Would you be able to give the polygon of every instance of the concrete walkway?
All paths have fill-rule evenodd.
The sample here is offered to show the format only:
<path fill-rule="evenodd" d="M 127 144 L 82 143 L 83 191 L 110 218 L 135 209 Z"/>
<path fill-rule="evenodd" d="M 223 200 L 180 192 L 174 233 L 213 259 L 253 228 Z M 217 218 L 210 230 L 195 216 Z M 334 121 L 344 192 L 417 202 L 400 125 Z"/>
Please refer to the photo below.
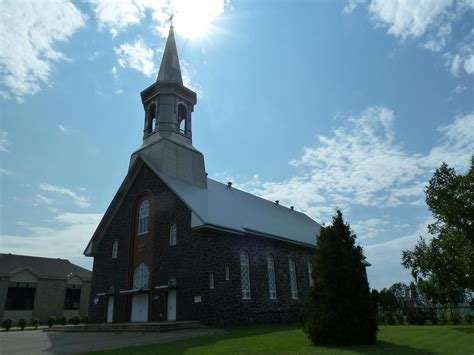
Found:
<path fill-rule="evenodd" d="M 4 332 L 0 332 L 0 355 L 15 354 L 67 354 L 110 349 L 147 344 L 163 342 L 182 338 L 209 335 L 223 332 L 223 330 L 203 328 L 159 333 L 140 333 L 136 332 L 106 333 L 49 333 L 38 330 L 26 331 Z"/>

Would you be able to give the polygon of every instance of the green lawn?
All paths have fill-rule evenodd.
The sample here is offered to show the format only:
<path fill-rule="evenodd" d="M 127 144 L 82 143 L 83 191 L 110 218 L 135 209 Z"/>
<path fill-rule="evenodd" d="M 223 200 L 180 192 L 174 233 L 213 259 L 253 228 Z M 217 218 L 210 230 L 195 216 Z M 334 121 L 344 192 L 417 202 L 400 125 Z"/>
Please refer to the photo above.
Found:
<path fill-rule="evenodd" d="M 379 326 L 378 344 L 371 346 L 337 347 L 315 347 L 302 331 L 300 325 L 258 325 L 252 326 L 230 328 L 224 333 L 212 336 L 198 337 L 153 345 L 126 348 L 104 352 L 100 354 L 247 354 L 385 354 L 447 354 L 454 355 L 461 354 L 474 355 L 474 325 L 442 326 Z"/>

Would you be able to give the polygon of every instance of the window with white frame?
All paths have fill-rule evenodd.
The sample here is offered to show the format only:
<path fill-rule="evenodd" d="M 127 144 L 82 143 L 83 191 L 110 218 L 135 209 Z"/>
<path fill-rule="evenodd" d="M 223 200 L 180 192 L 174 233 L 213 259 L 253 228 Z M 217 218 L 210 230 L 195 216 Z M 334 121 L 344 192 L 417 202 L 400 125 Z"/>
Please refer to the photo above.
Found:
<path fill-rule="evenodd" d="M 250 279 L 249 260 L 249 256 L 247 252 L 245 251 L 241 251 L 240 255 L 241 275 L 241 283 L 242 299 L 249 299 L 251 298 L 250 287 Z"/>
<path fill-rule="evenodd" d="M 214 289 L 214 273 L 211 272 L 209 276 L 209 281 L 210 289 Z"/>
<path fill-rule="evenodd" d="M 292 299 L 298 299 L 297 281 L 296 274 L 296 268 L 295 263 L 293 259 L 289 259 L 290 282 L 291 289 L 291 293 Z"/>
<path fill-rule="evenodd" d="M 148 200 L 144 200 L 140 205 L 139 209 L 138 224 L 138 235 L 146 233 L 149 231 L 149 222 L 150 208 L 150 204 Z"/>
<path fill-rule="evenodd" d="M 118 244 L 119 244 L 118 240 L 116 240 L 113 242 L 112 249 L 112 259 L 116 259 L 118 254 Z"/>
<path fill-rule="evenodd" d="M 226 281 L 230 280 L 230 272 L 229 267 L 227 264 L 225 267 L 225 279 Z"/>
<path fill-rule="evenodd" d="M 314 286 L 313 273 L 313 268 L 312 261 L 310 260 L 308 260 L 308 271 L 309 283 L 310 287 L 312 287 Z"/>
<path fill-rule="evenodd" d="M 177 243 L 177 225 L 175 224 L 173 224 L 170 228 L 169 245 L 176 245 Z"/>
<path fill-rule="evenodd" d="M 275 299 L 277 298 L 276 289 L 275 272 L 274 259 L 272 255 L 271 254 L 267 256 L 267 273 L 268 277 L 269 297 L 271 299 Z"/>
<path fill-rule="evenodd" d="M 134 272 L 133 279 L 133 289 L 148 289 L 149 285 L 149 269 L 147 265 L 143 263 L 140 263 L 136 268 Z"/>

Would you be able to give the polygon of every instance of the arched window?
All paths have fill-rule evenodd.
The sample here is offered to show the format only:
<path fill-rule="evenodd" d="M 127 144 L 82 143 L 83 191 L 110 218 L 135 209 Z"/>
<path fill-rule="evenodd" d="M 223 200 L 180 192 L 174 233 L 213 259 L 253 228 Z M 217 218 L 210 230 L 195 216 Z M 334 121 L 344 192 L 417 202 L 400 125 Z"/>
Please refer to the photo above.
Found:
<path fill-rule="evenodd" d="M 118 244 L 119 244 L 118 240 L 116 240 L 113 242 L 112 249 L 112 259 L 116 259 L 118 254 Z"/>
<path fill-rule="evenodd" d="M 242 299 L 249 299 L 251 298 L 250 287 L 250 281 L 249 260 L 249 256 L 247 252 L 245 251 L 241 251 L 240 255 L 241 277 L 241 283 Z"/>
<path fill-rule="evenodd" d="M 186 105 L 180 104 L 178 106 L 178 128 L 179 132 L 184 133 L 186 133 L 187 129 L 186 124 L 187 126 L 187 110 L 185 106 Z"/>
<path fill-rule="evenodd" d="M 140 205 L 139 209 L 138 222 L 138 232 L 139 236 L 141 234 L 148 233 L 149 229 L 149 222 L 150 208 L 150 204 L 148 200 L 144 200 Z"/>
<path fill-rule="evenodd" d="M 143 263 L 140 263 L 136 268 L 134 272 L 133 279 L 133 289 L 148 289 L 149 283 L 149 270 L 147 265 Z"/>
<path fill-rule="evenodd" d="M 226 281 L 230 280 L 230 272 L 229 267 L 227 264 L 225 267 L 225 279 Z"/>
<path fill-rule="evenodd" d="M 290 280 L 291 292 L 292 299 L 298 299 L 297 281 L 296 272 L 296 268 L 294 260 L 290 258 L 289 261 Z"/>
<path fill-rule="evenodd" d="M 210 277 L 209 281 L 210 289 L 214 289 L 214 273 L 211 272 L 209 276 Z"/>
<path fill-rule="evenodd" d="M 170 229 L 169 242 L 170 245 L 176 245 L 177 243 L 177 225 L 175 224 L 173 224 Z"/>
<path fill-rule="evenodd" d="M 308 260 L 308 271 L 309 283 L 310 287 L 312 287 L 314 286 L 313 271 L 313 266 L 311 260 Z"/>
<path fill-rule="evenodd" d="M 147 112 L 147 117 L 146 119 L 147 125 L 146 129 L 147 133 L 150 133 L 154 131 L 156 127 L 156 105 L 154 104 L 152 104 L 149 108 Z"/>
<path fill-rule="evenodd" d="M 267 258 L 267 273 L 268 277 L 269 297 L 271 299 L 275 299 L 277 298 L 276 291 L 275 270 L 274 263 L 274 259 L 272 255 L 268 255 Z"/>

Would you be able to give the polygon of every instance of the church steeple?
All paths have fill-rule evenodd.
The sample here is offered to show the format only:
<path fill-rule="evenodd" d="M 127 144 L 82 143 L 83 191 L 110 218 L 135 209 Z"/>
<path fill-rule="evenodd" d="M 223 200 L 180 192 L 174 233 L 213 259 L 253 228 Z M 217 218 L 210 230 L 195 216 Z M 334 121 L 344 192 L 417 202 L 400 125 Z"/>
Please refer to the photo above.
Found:
<path fill-rule="evenodd" d="M 182 77 L 180 67 L 178 55 L 176 45 L 173 26 L 171 24 L 162 60 L 157 78 L 157 82 L 174 82 L 183 85 Z"/>
<path fill-rule="evenodd" d="M 173 26 L 171 25 L 156 82 L 141 92 L 141 97 L 145 113 L 143 143 L 141 147 L 131 157 L 131 167 L 136 158 L 140 155 L 155 163 L 158 168 L 164 173 L 203 188 L 207 187 L 207 180 L 205 172 L 203 155 L 192 146 L 192 113 L 197 101 L 197 96 L 195 92 L 184 86 L 181 73 Z"/>

